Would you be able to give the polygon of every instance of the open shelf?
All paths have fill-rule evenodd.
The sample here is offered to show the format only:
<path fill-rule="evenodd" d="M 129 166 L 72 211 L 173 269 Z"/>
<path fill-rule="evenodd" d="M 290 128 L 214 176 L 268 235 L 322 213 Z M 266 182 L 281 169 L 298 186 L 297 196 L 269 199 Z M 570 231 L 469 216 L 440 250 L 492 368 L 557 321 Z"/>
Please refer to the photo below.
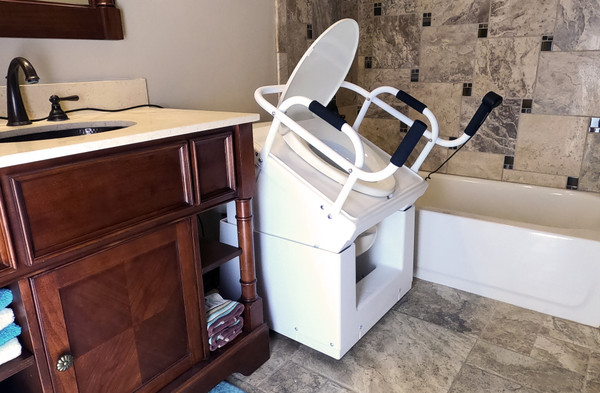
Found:
<path fill-rule="evenodd" d="M 241 255 L 242 251 L 239 247 L 235 247 L 212 240 L 205 238 L 199 238 L 200 249 L 202 270 L 202 275 L 220 266 L 222 264 L 232 259 Z"/>
<path fill-rule="evenodd" d="M 0 382 L 5 380 L 22 371 L 35 363 L 34 355 L 25 350 L 23 350 L 22 354 L 18 357 L 4 364 L 0 365 Z"/>

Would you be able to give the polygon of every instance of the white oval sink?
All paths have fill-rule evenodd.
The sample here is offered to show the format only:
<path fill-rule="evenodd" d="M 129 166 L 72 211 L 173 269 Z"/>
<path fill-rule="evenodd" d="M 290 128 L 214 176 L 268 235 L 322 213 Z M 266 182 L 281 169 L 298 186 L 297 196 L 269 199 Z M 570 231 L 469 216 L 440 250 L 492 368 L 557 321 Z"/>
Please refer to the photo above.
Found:
<path fill-rule="evenodd" d="M 51 124 L 35 127 L 20 128 L 0 133 L 0 143 L 6 143 L 32 141 L 70 137 L 74 136 L 87 135 L 122 129 L 136 124 L 135 122 L 127 121 L 101 121 L 99 122 L 82 122 L 63 124 Z"/>

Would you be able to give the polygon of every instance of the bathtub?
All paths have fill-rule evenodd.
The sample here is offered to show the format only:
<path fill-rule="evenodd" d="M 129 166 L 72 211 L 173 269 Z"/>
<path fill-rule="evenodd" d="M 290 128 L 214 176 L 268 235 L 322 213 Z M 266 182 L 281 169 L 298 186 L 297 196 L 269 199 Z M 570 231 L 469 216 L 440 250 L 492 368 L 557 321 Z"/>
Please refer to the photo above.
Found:
<path fill-rule="evenodd" d="M 416 202 L 415 276 L 419 278 L 595 327 L 600 326 L 600 195 L 593 193 L 550 188 L 440 174 L 434 174 L 424 195 Z"/>

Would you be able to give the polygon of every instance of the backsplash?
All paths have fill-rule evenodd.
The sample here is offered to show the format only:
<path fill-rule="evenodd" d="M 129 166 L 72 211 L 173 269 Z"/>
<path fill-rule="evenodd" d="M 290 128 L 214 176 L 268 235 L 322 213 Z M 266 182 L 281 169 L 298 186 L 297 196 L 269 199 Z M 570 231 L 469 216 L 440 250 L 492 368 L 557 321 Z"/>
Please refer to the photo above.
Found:
<path fill-rule="evenodd" d="M 79 101 L 62 101 L 61 106 L 64 111 L 88 107 L 104 109 L 120 109 L 149 103 L 146 83 L 146 79 L 132 79 L 130 80 L 98 81 L 78 82 L 26 84 L 20 86 L 22 97 L 30 119 L 39 119 L 48 116 L 51 108 L 49 97 L 54 94 L 63 97 L 73 95 L 79 95 Z M 0 86 L 0 116 L 6 116 L 6 86 Z M 5 121 L 0 121 L 0 125 L 6 125 Z"/>
<path fill-rule="evenodd" d="M 316 0 L 277 0 L 279 83 L 284 83 L 306 49 L 329 25 L 342 18 L 353 18 L 360 24 L 360 40 L 357 57 L 347 79 L 369 90 L 382 85 L 390 85 L 406 91 L 425 103 L 437 117 L 442 137 L 459 136 L 486 93 L 491 90 L 503 96 L 505 101 L 491 115 L 475 137 L 444 166 L 440 172 L 521 183 L 600 192 L 600 135 L 596 118 L 600 116 L 600 60 L 600 2 L 580 0 L 390 0 L 378 2 L 361 0 L 339 0 L 324 2 Z M 407 129 L 381 111 L 371 110 L 359 131 L 387 151 L 393 152 Z M 349 121 L 356 115 L 358 100 L 350 93 L 337 94 L 337 105 Z M 436 146 L 421 168 L 426 171 L 436 169 L 453 151 Z M 407 112 L 407 108 L 394 103 L 401 110 Z M 411 109 L 410 117 L 418 116 Z"/>

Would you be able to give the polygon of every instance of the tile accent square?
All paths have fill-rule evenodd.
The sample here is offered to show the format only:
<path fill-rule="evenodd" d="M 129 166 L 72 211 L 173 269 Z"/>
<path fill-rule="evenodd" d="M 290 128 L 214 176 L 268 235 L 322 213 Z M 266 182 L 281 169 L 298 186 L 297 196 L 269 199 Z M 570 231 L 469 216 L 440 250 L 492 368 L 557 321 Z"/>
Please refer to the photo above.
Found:
<path fill-rule="evenodd" d="M 596 117 L 592 117 L 590 121 L 590 125 L 589 132 L 596 133 L 600 133 L 600 118 Z"/>
<path fill-rule="evenodd" d="M 568 177 L 567 180 L 566 188 L 572 190 L 577 190 L 578 188 L 579 179 L 575 177 Z"/>
<path fill-rule="evenodd" d="M 431 13 L 423 13 L 423 17 L 422 26 L 426 27 L 431 26 L 432 17 Z"/>
<path fill-rule="evenodd" d="M 523 99 L 522 102 L 521 109 L 521 113 L 531 113 L 531 111 L 533 100 L 531 99 Z"/>
<path fill-rule="evenodd" d="M 412 69 L 411 72 L 411 82 L 418 82 L 419 80 L 419 70 L 417 69 Z"/>
<path fill-rule="evenodd" d="M 542 38 L 541 51 L 552 51 L 553 41 L 553 36 L 543 36 Z"/>
<path fill-rule="evenodd" d="M 504 164 L 503 168 L 506 169 L 511 170 L 513 169 L 514 161 L 514 156 L 505 156 L 504 160 Z"/>
<path fill-rule="evenodd" d="M 472 83 L 464 83 L 463 86 L 462 92 L 462 96 L 471 96 L 472 92 Z"/>
<path fill-rule="evenodd" d="M 374 2 L 376 3 L 373 3 L 373 15 L 376 16 L 381 16 L 382 14 L 382 3 L 378 2 Z"/>
<path fill-rule="evenodd" d="M 480 38 L 486 38 L 488 35 L 488 24 L 486 23 L 482 23 L 484 24 L 479 24 L 477 37 Z"/>

